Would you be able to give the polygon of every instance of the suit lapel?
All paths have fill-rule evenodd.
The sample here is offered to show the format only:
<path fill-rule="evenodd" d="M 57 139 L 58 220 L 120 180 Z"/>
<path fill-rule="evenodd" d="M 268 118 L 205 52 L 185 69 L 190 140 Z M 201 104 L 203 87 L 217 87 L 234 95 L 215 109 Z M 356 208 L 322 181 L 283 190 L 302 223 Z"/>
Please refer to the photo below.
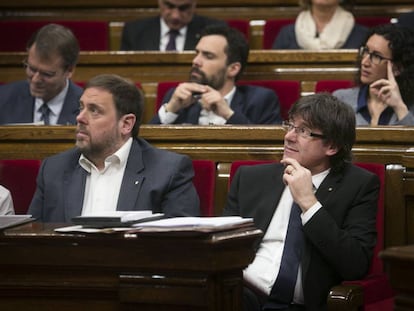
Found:
<path fill-rule="evenodd" d="M 87 172 L 78 164 L 76 164 L 73 169 L 71 168 L 64 172 L 63 187 L 63 196 L 65 219 L 66 222 L 70 222 L 73 217 L 81 215 L 83 206 L 84 195 Z"/>
<path fill-rule="evenodd" d="M 136 210 L 137 201 L 145 176 L 141 173 L 144 169 L 142 154 L 142 150 L 137 140 L 133 140 L 122 182 L 119 196 L 117 206 L 117 210 Z"/>
<path fill-rule="evenodd" d="M 81 90 L 77 91 L 76 87 L 73 83 L 73 82 L 69 80 L 69 84 L 68 91 L 65 97 L 61 112 L 58 119 L 58 124 L 66 125 L 75 124 L 76 122 L 76 117 L 79 112 L 79 99 L 81 95 Z"/>

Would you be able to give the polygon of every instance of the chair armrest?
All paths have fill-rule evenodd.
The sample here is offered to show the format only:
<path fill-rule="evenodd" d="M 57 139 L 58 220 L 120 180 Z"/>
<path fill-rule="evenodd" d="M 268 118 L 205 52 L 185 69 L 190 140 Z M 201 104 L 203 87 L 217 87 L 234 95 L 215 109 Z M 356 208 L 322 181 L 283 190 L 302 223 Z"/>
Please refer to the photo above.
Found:
<path fill-rule="evenodd" d="M 394 292 L 390 285 L 387 275 L 384 272 L 379 274 L 372 274 L 361 280 L 350 281 L 346 281 L 332 288 L 328 296 L 327 305 L 328 303 L 328 310 L 338 310 L 357 311 L 360 307 L 384 301 L 393 297 L 394 296 Z"/>
<path fill-rule="evenodd" d="M 342 284 L 333 287 L 330 292 L 328 296 L 327 305 L 329 311 L 358 311 L 363 304 L 364 299 L 363 294 L 363 290 L 362 286 L 354 284 Z"/>

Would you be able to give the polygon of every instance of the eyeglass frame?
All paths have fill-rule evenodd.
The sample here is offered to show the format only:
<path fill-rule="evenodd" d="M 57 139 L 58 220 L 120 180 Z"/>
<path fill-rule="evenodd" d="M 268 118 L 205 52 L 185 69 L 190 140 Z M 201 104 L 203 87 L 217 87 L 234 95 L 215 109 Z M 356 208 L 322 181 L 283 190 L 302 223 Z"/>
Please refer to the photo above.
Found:
<path fill-rule="evenodd" d="M 190 10 L 193 5 L 192 3 L 179 5 L 176 5 L 166 0 L 164 0 L 162 1 L 163 5 L 167 7 L 167 9 L 171 10 L 178 9 L 178 11 L 183 12 Z"/>
<path fill-rule="evenodd" d="M 51 79 L 55 77 L 57 73 L 57 71 L 46 71 L 40 70 L 37 68 L 31 65 L 26 61 L 28 60 L 24 60 L 22 63 L 25 70 L 30 72 L 30 74 L 34 76 L 37 72 L 42 78 L 47 79 Z"/>
<path fill-rule="evenodd" d="M 294 130 L 295 133 L 300 136 L 304 138 L 308 138 L 311 137 L 323 139 L 327 137 L 323 134 L 315 133 L 311 131 L 312 130 L 305 126 L 295 126 L 294 124 L 287 120 L 286 120 L 282 122 L 282 128 L 287 132 Z"/>
<path fill-rule="evenodd" d="M 369 57 L 370 62 L 375 65 L 379 65 L 384 60 L 392 61 L 392 59 L 391 58 L 387 58 L 378 54 L 377 52 L 370 52 L 368 47 L 366 46 L 361 46 L 358 52 L 360 57 L 363 58 L 368 55 Z M 374 59 L 378 59 L 378 61 L 374 61 Z"/>

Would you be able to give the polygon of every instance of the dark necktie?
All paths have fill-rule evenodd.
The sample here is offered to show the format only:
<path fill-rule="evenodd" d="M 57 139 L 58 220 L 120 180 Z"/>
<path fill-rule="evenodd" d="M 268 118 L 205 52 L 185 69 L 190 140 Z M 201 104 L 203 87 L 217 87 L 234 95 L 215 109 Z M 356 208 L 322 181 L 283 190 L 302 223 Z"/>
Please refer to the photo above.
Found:
<path fill-rule="evenodd" d="M 280 270 L 271 291 L 269 299 L 264 308 L 266 311 L 266 307 L 277 309 L 285 308 L 292 302 L 295 286 L 297 280 L 298 272 L 304 240 L 301 218 L 300 219 L 301 210 L 299 206 L 293 202 L 291 210 L 288 227 L 284 248 L 282 256 Z"/>
<path fill-rule="evenodd" d="M 45 102 L 39 109 L 41 113 L 41 120 L 43 120 L 45 125 L 50 125 L 50 121 L 49 118 L 51 110 L 50 109 L 49 107 Z"/>
<path fill-rule="evenodd" d="M 169 33 L 169 40 L 166 47 L 166 51 L 176 51 L 176 38 L 179 34 L 179 31 L 177 30 L 170 30 Z"/>

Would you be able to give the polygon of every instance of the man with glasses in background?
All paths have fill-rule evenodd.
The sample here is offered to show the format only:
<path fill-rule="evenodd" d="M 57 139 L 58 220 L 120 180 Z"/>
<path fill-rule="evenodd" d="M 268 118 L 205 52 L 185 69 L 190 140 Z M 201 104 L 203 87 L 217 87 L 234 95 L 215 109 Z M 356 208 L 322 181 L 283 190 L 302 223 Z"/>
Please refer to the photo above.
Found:
<path fill-rule="evenodd" d="M 255 259 L 244 271 L 244 311 L 280 310 L 299 311 L 319 311 L 327 309 L 327 299 L 330 289 L 344 280 L 359 279 L 367 275 L 376 241 L 376 212 L 380 185 L 378 176 L 352 164 L 352 149 L 356 135 L 354 112 L 350 107 L 326 92 L 302 97 L 289 110 L 289 119 L 282 124 L 285 130 L 283 158 L 280 163 L 272 163 L 239 167 L 231 183 L 224 215 L 238 215 L 253 219 L 256 226 L 264 232 L 264 236 L 258 244 Z"/>
<path fill-rule="evenodd" d="M 0 86 L 0 124 L 31 123 L 50 125 L 76 125 L 76 117 L 79 111 L 79 99 L 83 90 L 71 81 L 79 55 L 79 46 L 78 41 L 69 28 L 55 24 L 48 24 L 41 28 L 32 36 L 27 45 L 27 58 L 23 63 L 28 80 L 18 81 Z"/>
<path fill-rule="evenodd" d="M 158 0 L 160 16 L 156 16 L 125 23 L 123 30 L 120 50 L 126 51 L 141 50 L 175 51 L 194 50 L 200 36 L 200 32 L 209 24 L 227 24 L 223 21 L 213 19 L 195 14 L 196 8 L 196 0 Z"/>
<path fill-rule="evenodd" d="M 357 77 L 356 75 L 357 87 L 337 90 L 332 94 L 354 108 L 356 116 L 356 126 L 362 126 L 369 125 L 373 126 L 382 125 L 414 125 L 414 32 L 404 27 L 392 24 L 383 24 L 371 29 L 367 39 L 359 51 Z"/>

